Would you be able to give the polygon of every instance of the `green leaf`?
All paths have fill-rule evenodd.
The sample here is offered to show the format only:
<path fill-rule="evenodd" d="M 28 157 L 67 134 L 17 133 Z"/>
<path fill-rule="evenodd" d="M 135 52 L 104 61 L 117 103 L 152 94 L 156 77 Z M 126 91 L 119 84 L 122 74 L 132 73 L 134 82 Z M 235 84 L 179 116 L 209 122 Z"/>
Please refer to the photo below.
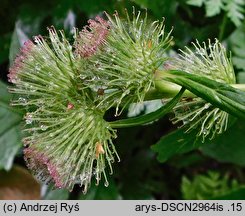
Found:
<path fill-rule="evenodd" d="M 50 187 L 48 187 L 48 189 L 43 198 L 45 200 L 67 200 L 69 197 L 69 191 L 65 189 L 53 189 Z"/>
<path fill-rule="evenodd" d="M 220 13 L 223 6 L 223 1 L 221 0 L 207 0 L 205 3 L 206 11 L 206 15 L 207 17 L 211 17 L 216 15 Z"/>
<path fill-rule="evenodd" d="M 245 63 L 243 58 L 242 60 L 242 58 L 238 56 L 235 56 L 231 59 L 233 59 L 234 65 L 238 68 L 243 69 L 241 70 L 245 71 L 244 67 L 245 69 Z"/>
<path fill-rule="evenodd" d="M 241 186 L 241 187 L 235 190 L 229 191 L 225 194 L 223 195 L 219 195 L 216 197 L 214 197 L 211 199 L 216 200 L 243 200 L 245 196 L 245 186 Z"/>
<path fill-rule="evenodd" d="M 245 146 L 243 145 L 245 138 L 245 123 L 242 121 L 237 121 L 234 125 L 230 126 L 228 130 L 224 133 L 213 140 L 206 140 L 205 144 L 202 144 L 202 142 L 196 138 L 196 132 L 186 133 L 184 129 L 180 129 L 173 132 L 162 137 L 156 144 L 152 146 L 153 151 L 157 153 L 157 158 L 161 163 L 166 161 L 175 155 L 185 153 L 198 148 L 201 147 L 200 149 L 203 153 L 203 154 L 213 158 L 221 162 L 227 162 L 234 163 L 240 165 L 245 165 L 245 156 L 244 158 L 245 150 Z"/>
<path fill-rule="evenodd" d="M 244 62 L 245 56 L 245 21 L 243 26 L 242 24 L 230 37 L 229 40 L 233 55 L 232 59 L 235 67 L 240 70 L 244 72 L 245 72 L 245 60 Z"/>
<path fill-rule="evenodd" d="M 199 7 L 201 7 L 205 1 L 206 0 L 188 0 L 187 3 L 187 4 Z"/>
<path fill-rule="evenodd" d="M 20 114 L 14 111 L 14 109 L 11 109 L 8 104 L 11 97 L 7 91 L 6 89 L 7 89 L 6 85 L 1 82 L 0 83 L 0 168 L 4 168 L 5 170 L 9 170 L 11 167 L 13 163 L 14 158 L 21 146 L 21 139 L 19 126 L 22 118 Z"/>
<path fill-rule="evenodd" d="M 208 102 L 234 116 L 245 119 L 245 92 L 234 88 L 229 85 L 224 83 L 220 83 L 202 76 L 190 74 L 182 71 L 173 70 L 166 72 L 170 75 L 162 78 L 168 81 L 175 83 L 184 87 L 197 96 L 201 97 Z"/>
<path fill-rule="evenodd" d="M 158 154 L 157 158 L 159 162 L 164 162 L 171 158 L 174 155 L 188 152 L 197 148 L 201 145 L 201 142 L 197 139 L 196 135 L 196 131 L 190 131 L 192 132 L 186 134 L 185 129 L 181 128 L 162 137 L 156 144 L 151 147 L 152 150 Z"/>
<path fill-rule="evenodd" d="M 205 164 L 205 160 L 206 158 L 202 155 L 201 155 L 199 151 L 192 151 L 188 153 L 187 154 L 187 150 L 184 154 L 179 155 L 178 152 L 176 156 L 171 158 L 168 162 L 170 165 L 179 169 L 184 168 L 189 168 L 193 166 L 197 166 L 200 165 L 201 167 L 204 162 Z M 189 146 L 192 144 L 188 144 L 187 142 L 186 146 L 189 145 Z"/>
<path fill-rule="evenodd" d="M 5 170 L 9 170 L 12 166 L 14 158 L 21 146 L 20 141 L 19 127 L 17 126 L 12 126 L 11 124 L 10 128 L 11 129 L 7 128 L 0 134 L 0 168 L 4 168 Z M 0 114 L 2 114 L 2 109 L 0 109 Z M 2 118 L 1 120 L 1 124 L 3 124 Z M 1 131 L 2 131 L 3 127 L 0 127 Z M 6 120 L 5 118 L 5 122 L 6 124 Z"/>
<path fill-rule="evenodd" d="M 245 3 L 244 0 L 224 0 L 224 1 L 226 4 L 224 8 L 227 13 L 227 15 L 236 26 L 240 26 L 242 24 L 242 20 L 244 20 L 244 7 Z"/>
<path fill-rule="evenodd" d="M 102 184 L 99 184 L 97 187 L 94 182 L 91 186 L 91 187 L 86 195 L 82 194 L 79 198 L 81 199 L 79 200 L 111 200 L 120 199 L 120 196 L 117 188 L 115 182 L 111 179 L 109 179 L 109 185 L 110 186 L 106 187 Z"/>
<path fill-rule="evenodd" d="M 232 126 L 221 136 L 217 137 L 216 139 L 212 140 L 205 144 L 201 147 L 201 151 L 206 155 L 211 157 L 221 162 L 226 162 L 233 163 L 238 165 L 245 166 L 245 147 L 244 143 L 245 137 L 245 123 L 243 120 L 239 120 Z"/>
<path fill-rule="evenodd" d="M 171 111 L 173 107 L 177 104 L 182 95 L 185 90 L 183 87 L 178 94 L 170 101 L 168 103 L 157 110 L 155 111 L 141 116 L 129 118 L 127 119 L 119 120 L 111 122 L 110 121 L 110 125 L 114 128 L 119 128 L 142 125 L 149 123 L 158 119 L 162 117 Z"/>
<path fill-rule="evenodd" d="M 19 52 L 20 48 L 24 43 L 24 42 L 28 40 L 28 38 L 26 34 L 24 32 L 21 27 L 21 22 L 20 20 L 16 22 L 14 31 L 12 35 L 10 47 L 9 54 L 9 59 L 10 65 L 12 65 L 14 61 L 14 60 Z"/>
<path fill-rule="evenodd" d="M 243 72 L 241 72 L 237 74 L 237 79 L 239 84 L 240 83 L 245 84 L 245 71 Z"/>
<path fill-rule="evenodd" d="M 244 192 L 243 187 L 244 189 L 244 185 L 239 185 L 239 183 L 234 179 L 230 180 L 227 174 L 224 176 L 217 172 L 211 171 L 204 175 L 203 174 L 197 175 L 191 180 L 190 180 L 185 176 L 182 177 L 181 189 L 182 191 L 183 198 L 188 200 L 199 199 L 219 199 L 227 197 L 230 197 L 230 199 L 234 198 L 234 196 L 240 190 L 242 190 L 239 194 Z"/>
<path fill-rule="evenodd" d="M 245 3 L 244 0 L 206 0 L 208 1 L 200 0 L 191 0 L 187 1 L 187 4 L 199 7 L 201 7 L 204 3 L 205 7 L 206 15 L 207 17 L 211 17 L 217 15 L 221 13 L 221 10 L 225 11 L 230 19 L 236 26 L 240 26 L 241 25 L 243 20 L 244 20 L 244 7 Z"/>

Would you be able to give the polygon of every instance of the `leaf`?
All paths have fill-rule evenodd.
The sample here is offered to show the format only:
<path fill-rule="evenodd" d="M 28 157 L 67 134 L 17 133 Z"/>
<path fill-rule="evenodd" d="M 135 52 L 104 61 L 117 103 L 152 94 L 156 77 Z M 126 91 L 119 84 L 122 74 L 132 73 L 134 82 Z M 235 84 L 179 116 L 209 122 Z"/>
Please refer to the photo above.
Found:
<path fill-rule="evenodd" d="M 238 83 L 240 83 L 245 84 L 245 71 L 243 72 L 238 73 L 237 77 Z"/>
<path fill-rule="evenodd" d="M 31 200 L 29 199 L 35 200 L 40 199 L 40 186 L 38 183 L 28 171 L 22 167 L 18 166 L 14 166 L 9 172 L 4 171 L 0 171 L 0 200 Z"/>
<path fill-rule="evenodd" d="M 154 151 L 154 152 L 158 154 L 157 157 L 158 161 L 164 163 L 162 162 L 166 162 L 169 159 L 174 155 L 188 152 L 197 148 L 201 145 L 201 142 L 197 139 L 196 135 L 196 131 L 190 131 L 192 132 L 186 134 L 185 129 L 181 128 L 164 136 L 155 144 L 150 148 Z"/>
<path fill-rule="evenodd" d="M 236 26 L 240 26 L 242 24 L 242 20 L 244 20 L 244 7 L 245 3 L 244 0 L 224 0 L 224 1 L 226 4 L 224 8 L 227 13 L 227 15 Z"/>
<path fill-rule="evenodd" d="M 175 83 L 184 87 L 197 96 L 201 97 L 208 102 L 234 116 L 240 118 L 245 119 L 245 92 L 234 88 L 229 85 L 224 83 L 220 83 L 202 76 L 190 74 L 182 71 L 173 70 L 166 72 L 170 75 L 162 78 L 168 81 Z"/>
<path fill-rule="evenodd" d="M 228 130 L 221 135 L 217 137 L 213 140 L 207 140 L 203 145 L 201 140 L 196 140 L 196 132 L 186 133 L 184 129 L 179 129 L 173 132 L 162 137 L 156 144 L 152 146 L 152 150 L 158 154 L 157 159 L 161 162 L 165 162 L 176 154 L 180 154 L 185 153 L 198 148 L 203 152 L 203 154 L 213 158 L 221 162 L 227 162 L 234 163 L 240 165 L 245 166 L 245 157 L 244 159 L 245 149 L 244 143 L 245 137 L 245 123 L 242 121 L 237 121 L 234 125 L 230 126 Z"/>
<path fill-rule="evenodd" d="M 223 195 L 219 195 L 215 197 L 212 198 L 212 200 L 243 200 L 245 196 L 245 186 L 241 186 L 241 187 L 235 190 L 229 191 L 225 194 Z"/>
<path fill-rule="evenodd" d="M 229 40 L 233 55 L 232 58 L 234 64 L 236 68 L 241 70 L 241 71 L 245 72 L 245 60 L 244 62 L 245 56 L 245 22 L 243 26 L 242 24 L 230 37 Z"/>
<path fill-rule="evenodd" d="M 233 59 L 234 65 L 238 68 L 242 69 L 244 73 L 245 69 L 244 70 L 245 66 L 244 68 L 245 65 L 244 60 L 239 56 L 234 56 Z"/>
<path fill-rule="evenodd" d="M 117 188 L 115 182 L 111 179 L 109 179 L 109 185 L 110 186 L 106 187 L 102 184 L 99 184 L 97 187 L 94 182 L 91 186 L 91 187 L 86 195 L 82 194 L 79 198 L 81 199 L 79 200 L 111 200 L 120 199 L 120 196 Z"/>
<path fill-rule="evenodd" d="M 216 15 L 220 13 L 223 6 L 223 1 L 221 0 L 207 0 L 205 3 L 206 11 L 206 15 L 207 17 L 211 17 Z"/>
<path fill-rule="evenodd" d="M 46 200 L 67 200 L 69 197 L 69 191 L 65 189 L 53 189 L 50 187 L 48 187 L 47 190 L 43 198 L 41 199 Z M 43 187 L 47 187 L 46 185 L 43 185 Z"/>
<path fill-rule="evenodd" d="M 22 118 L 20 114 L 14 111 L 14 109 L 11 109 L 8 104 L 11 97 L 9 93 L 8 93 L 6 89 L 6 85 L 1 82 L 0 83 L 0 168 L 4 168 L 4 169 L 8 170 L 11 168 L 14 158 L 18 151 L 21 147 L 21 139 L 19 125 L 21 121 Z"/>
<path fill-rule="evenodd" d="M 119 120 L 111 122 L 110 121 L 110 125 L 114 128 L 120 128 L 134 126 L 146 124 L 156 120 L 162 117 L 172 110 L 172 109 L 178 102 L 182 95 L 185 90 L 182 88 L 178 94 L 170 101 L 168 103 L 157 110 L 155 111 L 141 116 L 129 118 L 127 119 Z"/>
<path fill-rule="evenodd" d="M 171 158 L 168 162 L 170 165 L 179 169 L 184 168 L 188 168 L 190 167 L 199 165 L 202 166 L 202 165 L 205 161 L 205 157 L 202 155 L 201 155 L 199 151 L 192 151 L 188 153 L 187 154 L 187 150 L 183 155 L 181 153 L 181 155 L 177 153 L 177 155 L 176 156 Z M 188 145 L 187 143 L 186 145 Z"/>
<path fill-rule="evenodd" d="M 205 7 L 206 15 L 207 17 L 211 17 L 217 15 L 221 13 L 221 10 L 225 11 L 227 14 L 227 15 L 236 26 L 240 26 L 241 25 L 243 20 L 244 20 L 244 7 L 245 3 L 244 0 L 206 0 L 208 1 L 200 0 L 190 0 L 186 2 L 188 3 L 187 4 L 199 7 L 201 7 L 204 3 Z"/>
<path fill-rule="evenodd" d="M 199 7 L 201 7 L 205 1 L 206 0 L 188 0 L 187 3 L 187 4 Z"/>
<path fill-rule="evenodd" d="M 19 52 L 20 48 L 24 43 L 24 42 L 28 40 L 28 38 L 27 36 L 22 29 L 21 24 L 22 26 L 22 22 L 19 20 L 18 20 L 15 25 L 15 27 L 14 31 L 12 35 L 10 46 L 9 54 L 9 58 L 10 66 L 13 64 L 14 60 Z"/>
<path fill-rule="evenodd" d="M 239 120 L 222 135 L 213 140 L 212 140 L 205 144 L 201 147 L 201 151 L 206 155 L 215 159 L 221 162 L 226 162 L 233 163 L 238 165 L 245 166 L 245 147 L 244 143 L 245 137 L 245 123 L 243 120 Z"/>
<path fill-rule="evenodd" d="M 14 126 L 10 129 L 8 129 L 5 133 L 5 131 L 0 134 L 0 168 L 4 168 L 5 170 L 9 170 L 11 167 L 13 163 L 14 158 L 21 146 L 19 140 L 20 140 L 19 129 L 18 127 L 14 127 Z M 2 111 L 0 108 L 0 113 L 2 113 Z"/>
<path fill-rule="evenodd" d="M 193 179 L 191 180 L 190 180 L 185 176 L 182 177 L 181 189 L 183 198 L 188 200 L 201 199 L 218 199 L 231 196 L 235 191 L 240 190 L 244 188 L 244 185 L 239 185 L 239 183 L 234 179 L 230 180 L 227 174 L 224 176 L 217 172 L 211 171 L 210 170 L 207 174 L 203 175 L 204 174 L 195 175 Z"/>

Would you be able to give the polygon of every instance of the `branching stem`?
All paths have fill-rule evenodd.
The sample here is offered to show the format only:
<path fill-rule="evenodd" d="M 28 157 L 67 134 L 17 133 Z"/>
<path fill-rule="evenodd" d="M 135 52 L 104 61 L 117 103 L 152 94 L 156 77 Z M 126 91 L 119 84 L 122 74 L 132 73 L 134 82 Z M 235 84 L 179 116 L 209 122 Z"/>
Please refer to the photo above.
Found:
<path fill-rule="evenodd" d="M 157 89 L 152 89 L 146 93 L 145 100 L 149 100 L 166 98 L 170 98 L 174 97 L 180 90 L 181 88 L 182 87 L 178 85 L 164 80 L 162 78 L 167 74 L 162 71 L 157 71 L 156 74 L 155 82 L 157 86 Z M 245 91 L 245 84 L 231 84 L 232 87 L 240 90 Z M 185 90 L 185 91 L 182 95 L 182 97 L 188 97 L 192 98 L 197 96 L 187 90 Z"/>

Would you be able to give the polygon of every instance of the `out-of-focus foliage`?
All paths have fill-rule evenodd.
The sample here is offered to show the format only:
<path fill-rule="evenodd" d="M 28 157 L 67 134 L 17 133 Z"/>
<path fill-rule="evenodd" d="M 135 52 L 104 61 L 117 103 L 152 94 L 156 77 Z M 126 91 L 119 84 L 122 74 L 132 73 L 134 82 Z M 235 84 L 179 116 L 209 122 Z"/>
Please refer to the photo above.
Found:
<path fill-rule="evenodd" d="M 21 137 L 20 130 L 21 115 L 17 110 L 11 109 L 9 105 L 11 96 L 10 95 L 7 91 L 6 85 L 4 83 L 0 82 L 0 95 L 1 93 L 0 102 L 0 168 L 4 168 L 5 170 L 9 170 L 11 167 L 13 163 L 14 158 L 21 146 L 20 135 Z"/>
<path fill-rule="evenodd" d="M 88 19 L 99 15 L 103 16 L 103 10 L 112 13 L 116 10 L 122 12 L 126 8 L 130 11 L 133 5 L 136 9 L 147 9 L 149 19 L 153 20 L 165 18 L 167 32 L 174 26 L 173 36 L 174 40 L 170 53 L 175 54 L 177 50 L 197 39 L 201 41 L 217 38 L 226 45 L 232 52 L 232 57 L 238 82 L 245 83 L 245 28 L 244 14 L 245 6 L 243 0 L 188 0 L 153 0 L 60 0 L 50 1 L 46 0 L 35 2 L 31 0 L 2 0 L 0 10 L 0 75 L 1 79 L 0 86 L 0 157 L 1 179 L 10 178 L 17 178 L 17 174 L 7 174 L 5 170 L 10 170 L 13 163 L 24 166 L 21 144 L 21 129 L 22 111 L 9 106 L 11 98 L 7 91 L 7 74 L 8 68 L 19 51 L 20 47 L 26 39 L 38 34 L 47 35 L 46 27 L 53 25 L 58 29 L 65 29 L 66 34 L 72 42 L 72 30 L 74 26 L 81 29 L 86 23 Z M 42 186 L 41 199 L 180 199 L 182 194 L 184 199 L 244 199 L 245 193 L 244 185 L 245 181 L 244 168 L 245 164 L 244 155 L 245 125 L 244 121 L 231 122 L 228 131 L 214 139 L 203 144 L 193 136 L 194 131 L 186 135 L 183 129 L 177 129 L 168 121 L 170 115 L 153 124 L 142 127 L 127 128 L 118 130 L 119 135 L 115 143 L 122 160 L 119 164 L 115 164 L 114 174 L 110 179 L 109 188 L 103 185 L 95 186 L 94 182 L 87 195 L 83 195 L 81 188 L 77 186 L 71 194 L 65 190 L 53 190 L 49 187 Z M 143 113 L 156 106 L 155 102 L 147 102 L 147 106 L 142 106 L 139 112 Z M 224 171 L 227 175 L 208 171 L 214 169 Z M 9 179 L 5 183 L 10 188 L 15 188 Z M 115 119 L 112 113 L 108 112 L 107 119 Z M 209 175 L 198 175 L 205 172 Z M 131 116 L 139 113 L 132 114 L 131 107 Z"/>
<path fill-rule="evenodd" d="M 220 136 L 216 139 L 212 141 L 210 141 L 201 147 L 201 151 L 205 154 L 221 162 L 228 162 L 243 166 L 245 166 L 245 160 L 244 156 L 245 152 L 244 137 L 245 126 L 244 122 L 240 120 L 241 121 L 238 120 L 235 124 L 230 127 L 224 134 Z"/>
<path fill-rule="evenodd" d="M 46 186 L 48 185 L 43 185 L 43 192 L 42 196 L 43 195 L 42 199 L 47 200 L 65 200 L 69 198 L 69 191 L 65 189 L 55 189 L 51 187 Z"/>
<path fill-rule="evenodd" d="M 206 17 L 211 17 L 220 14 L 222 10 L 223 10 L 235 25 L 237 26 L 241 25 L 243 20 L 244 20 L 244 8 L 245 2 L 242 0 L 189 0 L 188 3 L 189 4 L 195 6 L 201 7 L 204 3 L 205 7 Z"/>
<path fill-rule="evenodd" d="M 239 28 L 235 30 L 231 36 L 230 35 L 229 41 L 231 45 L 232 54 L 233 58 L 233 62 L 235 66 L 239 71 L 237 78 L 239 83 L 245 83 L 245 60 L 244 62 L 245 56 L 245 21 Z"/>
<path fill-rule="evenodd" d="M 153 151 L 154 151 L 159 154 L 158 155 L 157 159 L 161 162 L 165 162 L 166 161 L 174 155 L 184 153 L 192 150 L 196 148 L 198 148 L 201 143 L 201 142 L 195 135 L 195 131 L 189 132 L 191 133 L 187 136 L 186 137 L 185 129 L 182 128 L 172 132 L 162 137 L 156 144 L 152 146 Z"/>
<path fill-rule="evenodd" d="M 110 187 L 108 188 L 101 184 L 97 186 L 96 186 L 94 181 L 92 186 L 86 195 L 82 194 L 79 198 L 79 199 L 84 200 L 101 200 L 105 199 L 110 200 L 121 199 L 121 197 L 117 187 L 114 181 L 112 180 L 110 180 L 109 183 Z"/>
<path fill-rule="evenodd" d="M 242 190 L 243 194 L 244 194 L 245 185 L 241 185 L 234 179 L 230 180 L 228 175 L 226 175 L 222 176 L 219 172 L 210 171 L 205 175 L 196 175 L 193 180 L 190 180 L 185 176 L 182 177 L 181 189 L 183 198 L 189 200 L 200 199 L 198 200 L 207 199 L 216 199 L 220 197 L 227 197 L 227 199 L 233 199 L 228 197 L 231 193 L 234 197 L 234 193 L 241 193 Z"/>

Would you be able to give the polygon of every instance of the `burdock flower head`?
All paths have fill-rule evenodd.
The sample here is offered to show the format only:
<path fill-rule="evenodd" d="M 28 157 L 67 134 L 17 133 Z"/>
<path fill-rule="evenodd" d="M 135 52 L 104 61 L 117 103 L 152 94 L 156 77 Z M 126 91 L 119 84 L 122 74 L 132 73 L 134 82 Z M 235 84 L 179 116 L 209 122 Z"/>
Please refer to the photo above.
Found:
<path fill-rule="evenodd" d="M 16 94 L 18 98 L 12 101 L 12 105 L 24 106 L 26 111 L 25 117 L 26 127 L 23 141 L 25 145 L 24 155 L 28 166 L 40 179 L 48 183 L 53 182 L 56 187 L 72 189 L 76 183 L 80 184 L 86 192 L 94 175 L 98 183 L 103 176 L 106 185 L 108 184 L 105 170 L 107 164 L 112 174 L 112 164 L 118 156 L 112 141 L 116 137 L 116 133 L 109 122 L 104 120 L 104 113 L 115 105 L 117 114 L 132 102 L 143 101 L 147 91 L 154 86 L 154 73 L 167 59 L 165 52 L 170 45 L 171 39 L 170 33 L 166 34 L 163 22 L 148 23 L 147 14 L 143 17 L 133 9 L 132 21 L 126 11 L 126 19 L 121 19 L 116 12 L 113 17 L 106 14 L 108 20 L 98 17 L 93 20 L 89 20 L 87 25 L 81 31 L 75 30 L 74 39 L 74 44 L 70 44 L 62 31 L 57 32 L 53 27 L 49 28 L 49 37 L 36 36 L 33 41 L 26 42 L 10 70 L 8 77 L 15 86 L 10 88 L 11 92 Z"/>
<path fill-rule="evenodd" d="M 147 19 L 147 13 L 143 18 L 139 11 L 137 14 L 134 9 L 132 21 L 126 11 L 126 19 L 121 19 L 116 11 L 113 17 L 106 14 L 108 21 L 105 21 L 100 18 L 96 18 L 96 21 L 90 21 L 90 25 L 76 35 L 76 53 L 81 56 L 86 56 L 88 59 L 87 77 L 81 74 L 81 79 L 86 79 L 87 84 L 94 87 L 94 92 L 98 95 L 97 102 L 97 106 L 117 106 L 116 114 L 120 114 L 119 109 L 119 105 L 123 108 L 133 102 L 139 102 L 143 101 L 146 92 L 152 87 L 154 87 L 154 73 L 164 62 L 167 59 L 165 53 L 170 44 L 171 40 L 170 33 L 166 34 L 164 30 L 164 26 L 163 22 L 157 22 L 149 23 Z M 96 43 L 86 43 L 87 39 L 92 42 L 96 40 Z M 84 48 L 81 50 L 81 44 Z"/>
<path fill-rule="evenodd" d="M 99 108 L 94 105 L 91 90 L 84 85 L 83 80 L 79 79 L 80 74 L 85 73 L 80 67 L 80 63 L 73 51 L 73 46 L 69 44 L 63 33 L 64 32 L 57 33 L 54 28 L 49 28 L 49 39 L 45 39 L 40 36 L 35 37 L 33 42 L 29 41 L 25 43 L 19 55 L 10 69 L 9 80 L 16 85 L 9 89 L 13 93 L 18 94 L 18 98 L 12 101 L 12 105 L 18 105 L 25 106 L 27 112 L 25 116 L 26 125 L 25 130 L 25 136 L 23 140 L 25 146 L 24 155 L 28 166 L 36 175 L 39 178 L 47 183 L 53 182 L 56 187 L 72 189 L 75 184 L 80 184 L 86 193 L 92 178 L 94 176 L 98 184 L 103 177 L 105 180 L 105 185 L 108 185 L 105 168 L 108 165 L 112 173 L 112 164 L 117 156 L 115 148 L 111 141 L 117 136 L 115 132 L 103 118 L 105 110 Z M 87 52 L 88 48 L 84 50 Z"/>
<path fill-rule="evenodd" d="M 209 39 L 208 44 L 204 43 L 200 46 L 199 42 L 193 43 L 194 48 L 193 52 L 188 46 L 185 51 L 180 50 L 180 53 L 178 57 L 172 60 L 170 67 L 172 69 L 182 70 L 192 74 L 204 76 L 211 79 L 224 83 L 230 84 L 234 84 L 236 81 L 234 72 L 233 67 L 231 61 L 227 56 L 226 50 L 222 44 L 217 40 L 213 44 Z M 197 129 L 197 136 L 202 136 L 203 140 L 207 137 L 211 139 L 217 134 L 220 134 L 227 129 L 229 114 L 223 111 L 202 99 L 193 97 L 195 98 L 184 98 L 175 106 L 174 110 L 175 116 L 173 119 L 174 123 L 182 122 L 187 132 L 193 129 Z"/>

